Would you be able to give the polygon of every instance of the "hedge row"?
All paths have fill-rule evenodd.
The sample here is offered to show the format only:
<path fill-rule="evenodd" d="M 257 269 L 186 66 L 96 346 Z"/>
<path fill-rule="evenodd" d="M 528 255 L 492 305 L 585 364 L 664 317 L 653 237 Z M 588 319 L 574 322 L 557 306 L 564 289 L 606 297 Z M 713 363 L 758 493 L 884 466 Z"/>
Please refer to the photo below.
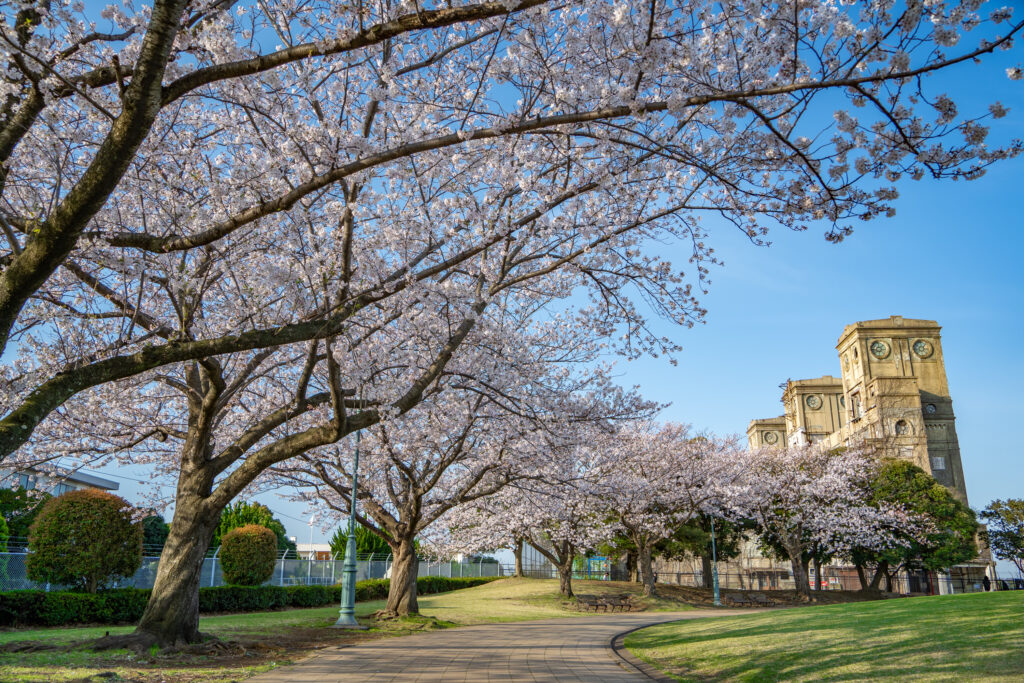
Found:
<path fill-rule="evenodd" d="M 68 592 L 20 591 L 0 592 L 0 626 L 55 626 L 92 623 L 105 624 L 132 623 L 140 619 L 150 594 L 148 589 L 126 588 L 102 591 L 95 594 Z M 340 603 L 341 586 L 285 586 L 249 586 L 206 587 L 199 590 L 200 613 L 263 611 L 291 607 L 314 607 Z M 429 577 L 419 577 L 417 584 L 418 594 L 438 593 L 484 584 L 498 577 L 466 578 Z M 356 601 L 360 602 L 387 598 L 389 579 L 371 579 L 356 583 Z"/>

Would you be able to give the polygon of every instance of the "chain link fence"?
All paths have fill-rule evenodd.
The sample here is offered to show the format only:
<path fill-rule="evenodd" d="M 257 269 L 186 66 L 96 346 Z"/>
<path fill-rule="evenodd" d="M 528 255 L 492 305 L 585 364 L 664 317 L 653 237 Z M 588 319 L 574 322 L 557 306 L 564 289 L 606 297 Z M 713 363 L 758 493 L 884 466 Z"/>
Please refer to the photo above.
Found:
<path fill-rule="evenodd" d="M 299 585 L 333 585 L 341 579 L 344 559 L 292 559 L 278 558 L 272 578 L 264 585 L 294 586 Z M 503 576 L 501 566 L 494 562 L 461 562 L 443 561 L 421 558 L 419 565 L 419 576 L 467 577 Z M 23 552 L 0 552 L 0 591 L 19 590 L 61 590 L 61 586 L 38 583 L 27 578 L 25 562 L 27 554 Z M 359 555 L 357 559 L 357 580 L 389 578 L 392 562 L 391 555 Z M 144 556 L 140 567 L 133 576 L 119 581 L 115 587 L 153 588 L 160 556 Z M 204 558 L 200 579 L 201 588 L 225 585 L 218 556 Z"/>

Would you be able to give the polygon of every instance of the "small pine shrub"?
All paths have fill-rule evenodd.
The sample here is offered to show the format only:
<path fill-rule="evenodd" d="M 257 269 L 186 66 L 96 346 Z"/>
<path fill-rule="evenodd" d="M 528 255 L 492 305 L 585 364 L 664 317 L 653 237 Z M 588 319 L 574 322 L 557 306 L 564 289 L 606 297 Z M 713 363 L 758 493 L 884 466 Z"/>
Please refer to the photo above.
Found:
<path fill-rule="evenodd" d="M 233 529 L 222 538 L 219 557 L 222 564 L 222 571 L 225 582 L 233 586 L 258 586 L 268 580 L 273 574 L 277 553 L 277 538 L 273 531 L 263 526 L 251 524 Z"/>
<path fill-rule="evenodd" d="M 133 509 L 123 498 L 96 488 L 68 492 L 47 501 L 29 531 L 29 553 L 26 559 L 27 576 L 35 582 L 57 584 L 92 593 L 120 578 L 132 576 L 141 566 L 143 527 L 132 519 Z"/>

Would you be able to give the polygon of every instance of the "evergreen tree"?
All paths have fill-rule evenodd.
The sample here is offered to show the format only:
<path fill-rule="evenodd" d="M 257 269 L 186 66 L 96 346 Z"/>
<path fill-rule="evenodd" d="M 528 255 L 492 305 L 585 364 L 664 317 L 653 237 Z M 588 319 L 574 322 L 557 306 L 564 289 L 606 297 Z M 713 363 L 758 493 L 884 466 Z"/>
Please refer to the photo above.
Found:
<path fill-rule="evenodd" d="M 0 514 L 4 519 L 8 527 L 9 537 L 24 540 L 29 536 L 29 528 L 35 520 L 43 506 L 52 496 L 44 492 L 18 488 L 0 488 Z"/>
<path fill-rule="evenodd" d="M 994 501 L 980 513 L 981 518 L 987 523 L 988 527 L 984 535 L 993 552 L 997 558 L 1010 561 L 1017 567 L 1019 572 L 1024 572 L 1024 499 L 1007 499 L 1006 501 L 998 500 Z"/>
<path fill-rule="evenodd" d="M 163 546 L 169 533 L 169 525 L 164 519 L 161 514 L 155 513 L 148 516 L 142 519 L 143 531 L 143 544 L 145 549 L 151 552 Z"/>
<path fill-rule="evenodd" d="M 357 522 L 355 528 L 355 536 L 357 551 L 357 555 L 367 555 L 372 554 L 385 557 L 391 553 L 391 548 L 385 540 L 375 533 Z M 348 534 L 348 524 L 346 520 L 335 532 L 330 542 L 332 554 L 336 554 L 339 559 L 343 557 L 347 546 Z"/>
<path fill-rule="evenodd" d="M 978 553 L 975 538 L 979 528 L 974 512 L 965 504 L 955 498 L 951 492 L 920 468 L 904 460 L 894 460 L 884 464 L 870 483 L 870 503 L 876 506 L 883 504 L 895 505 L 924 520 L 932 529 L 919 539 L 905 533 L 898 535 L 898 546 L 882 551 L 871 551 L 858 548 L 852 554 L 863 588 L 877 589 L 882 579 L 886 579 L 887 589 L 891 589 L 892 580 L 901 568 L 921 568 L 929 570 L 945 570 L 954 565 L 974 559 Z M 863 569 L 870 564 L 875 565 L 875 575 L 869 584 Z"/>
<path fill-rule="evenodd" d="M 219 546 L 224 535 L 233 529 L 252 524 L 265 527 L 274 532 L 277 540 L 277 548 L 279 552 L 286 551 L 288 557 L 297 557 L 296 550 L 296 544 L 287 537 L 286 529 L 281 521 L 276 518 L 268 507 L 258 502 L 237 501 L 224 509 L 221 515 L 220 523 L 214 535 L 211 547 L 215 548 Z"/>

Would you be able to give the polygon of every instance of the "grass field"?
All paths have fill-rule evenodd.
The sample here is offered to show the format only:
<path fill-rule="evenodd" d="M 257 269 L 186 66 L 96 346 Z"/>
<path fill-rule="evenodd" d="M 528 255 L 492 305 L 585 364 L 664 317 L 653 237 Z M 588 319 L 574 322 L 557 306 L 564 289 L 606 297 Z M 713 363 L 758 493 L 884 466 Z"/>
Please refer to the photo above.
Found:
<path fill-rule="evenodd" d="M 750 615 L 665 624 L 637 631 L 626 638 L 625 645 L 631 652 L 680 680 L 787 681 L 855 680 L 860 681 L 995 681 L 1024 680 L 1024 591 L 917 598 L 798 608 Z"/>
<path fill-rule="evenodd" d="M 228 641 L 245 641 L 247 651 L 239 656 L 182 655 L 140 657 L 127 651 L 96 653 L 87 650 L 20 652 L 0 652 L 0 681 L 83 681 L 108 671 L 113 675 L 100 680 L 162 681 L 167 680 L 208 683 L 239 680 L 294 659 L 320 647 L 371 638 L 403 635 L 430 628 L 562 617 L 570 618 L 581 615 L 559 597 L 557 580 L 507 579 L 471 588 L 419 597 L 420 613 L 429 618 L 372 623 L 368 617 L 385 606 L 383 600 L 356 604 L 357 616 L 373 627 L 370 631 L 358 633 L 328 629 L 338 617 L 338 606 L 255 613 L 201 617 L 200 630 Z M 44 644 L 60 644 L 131 632 L 132 626 L 87 627 L 0 630 L 0 646 L 14 642 L 32 641 Z M 578 593 L 638 592 L 638 584 L 578 581 L 573 584 Z M 650 610 L 685 610 L 687 605 L 665 597 L 647 601 Z M 255 651 L 250 643 L 266 648 Z"/>

